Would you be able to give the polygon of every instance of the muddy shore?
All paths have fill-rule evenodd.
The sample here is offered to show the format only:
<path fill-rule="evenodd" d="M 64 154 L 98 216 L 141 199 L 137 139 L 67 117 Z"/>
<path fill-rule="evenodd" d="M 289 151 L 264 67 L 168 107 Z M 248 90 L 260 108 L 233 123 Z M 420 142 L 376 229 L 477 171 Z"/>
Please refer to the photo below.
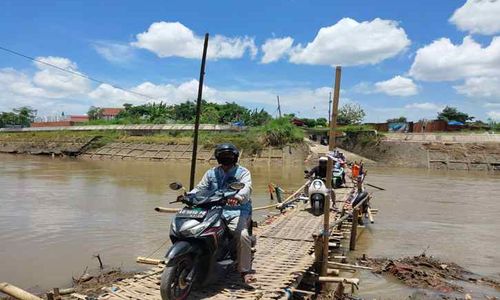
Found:
<path fill-rule="evenodd" d="M 346 150 L 384 166 L 438 169 L 500 171 L 500 140 L 497 135 L 485 134 L 445 134 L 441 135 L 431 134 L 391 134 L 384 136 L 375 136 L 369 133 L 360 132 L 348 134 L 344 137 L 338 139 L 338 145 Z M 167 161 L 172 160 L 189 160 L 191 156 L 191 146 L 187 138 L 181 137 L 177 138 L 173 137 L 164 141 L 145 136 L 136 136 L 121 140 L 107 140 L 95 134 L 90 134 L 83 136 L 61 136 L 54 138 L 41 136 L 37 133 L 21 135 L 7 139 L 0 133 L 0 153 L 60 156 L 71 156 L 89 159 L 133 160 Z M 242 161 L 249 163 L 293 163 L 315 158 L 316 146 L 325 147 L 314 143 L 307 141 L 305 143 L 289 145 L 282 147 L 266 147 L 242 149 Z M 207 161 L 213 160 L 212 153 L 212 144 L 201 145 L 198 155 L 198 160 Z"/>

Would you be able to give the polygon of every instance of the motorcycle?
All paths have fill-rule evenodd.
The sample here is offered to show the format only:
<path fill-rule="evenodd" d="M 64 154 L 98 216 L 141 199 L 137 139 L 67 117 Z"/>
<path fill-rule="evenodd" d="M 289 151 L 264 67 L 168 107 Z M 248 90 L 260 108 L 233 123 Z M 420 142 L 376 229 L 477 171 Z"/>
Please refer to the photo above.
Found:
<path fill-rule="evenodd" d="M 345 182 L 345 171 L 341 164 L 337 162 L 334 167 L 333 172 L 333 187 L 336 188 L 340 188 Z"/>
<path fill-rule="evenodd" d="M 207 283 L 217 263 L 234 259 L 236 251 L 228 228 L 222 217 L 224 204 L 226 205 L 227 200 L 235 196 L 245 185 L 240 182 L 230 183 L 228 189 L 215 191 L 208 194 L 187 194 L 170 203 L 181 202 L 186 205 L 175 216 L 171 223 L 170 236 L 172 244 L 165 257 L 165 268 L 161 277 L 160 289 L 162 300 L 179 300 L 186 299 L 195 283 L 202 285 Z M 180 183 L 171 183 L 170 188 L 174 190 L 184 189 Z M 251 224 L 249 230 L 251 236 Z"/>
<path fill-rule="evenodd" d="M 317 177 L 313 178 L 310 178 L 310 182 L 307 189 L 307 192 L 311 207 L 311 210 L 314 215 L 317 216 L 321 215 L 324 211 L 324 207 L 325 203 L 329 200 L 328 194 L 328 190 L 324 181 L 322 177 Z M 304 173 L 308 174 L 308 170 L 305 170 Z"/>

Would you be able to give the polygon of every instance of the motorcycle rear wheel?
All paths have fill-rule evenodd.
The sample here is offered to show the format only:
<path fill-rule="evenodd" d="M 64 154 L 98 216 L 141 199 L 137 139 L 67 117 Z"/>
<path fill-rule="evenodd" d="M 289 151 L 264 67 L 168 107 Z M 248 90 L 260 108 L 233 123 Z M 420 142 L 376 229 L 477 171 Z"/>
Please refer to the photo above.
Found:
<path fill-rule="evenodd" d="M 193 282 L 189 282 L 186 278 L 191 271 L 194 266 L 193 259 L 188 255 L 177 260 L 175 264 L 170 266 L 166 266 L 162 274 L 161 279 L 160 289 L 161 295 L 162 300 L 182 300 L 187 299 L 192 287 Z"/>

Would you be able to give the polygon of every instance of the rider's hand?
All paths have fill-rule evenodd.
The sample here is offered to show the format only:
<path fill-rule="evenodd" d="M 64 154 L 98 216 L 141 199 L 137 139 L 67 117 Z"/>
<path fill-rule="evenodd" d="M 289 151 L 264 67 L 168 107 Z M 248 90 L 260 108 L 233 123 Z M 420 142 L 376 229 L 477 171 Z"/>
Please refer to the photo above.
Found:
<path fill-rule="evenodd" d="M 239 204 L 239 200 L 235 198 L 230 198 L 229 200 L 228 198 L 227 204 L 230 206 L 237 206 Z"/>

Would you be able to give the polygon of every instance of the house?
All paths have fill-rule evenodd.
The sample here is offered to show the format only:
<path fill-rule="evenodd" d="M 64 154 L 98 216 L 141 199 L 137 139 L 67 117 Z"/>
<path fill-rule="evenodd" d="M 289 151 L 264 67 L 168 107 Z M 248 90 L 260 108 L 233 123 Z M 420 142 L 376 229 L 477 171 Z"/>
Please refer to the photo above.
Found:
<path fill-rule="evenodd" d="M 121 108 L 102 108 L 101 111 L 101 119 L 107 120 L 111 120 L 115 119 L 118 114 L 124 110 Z"/>
<path fill-rule="evenodd" d="M 86 115 L 70 115 L 67 120 L 68 121 L 75 123 L 80 123 L 87 122 L 89 121 L 89 117 Z"/>

